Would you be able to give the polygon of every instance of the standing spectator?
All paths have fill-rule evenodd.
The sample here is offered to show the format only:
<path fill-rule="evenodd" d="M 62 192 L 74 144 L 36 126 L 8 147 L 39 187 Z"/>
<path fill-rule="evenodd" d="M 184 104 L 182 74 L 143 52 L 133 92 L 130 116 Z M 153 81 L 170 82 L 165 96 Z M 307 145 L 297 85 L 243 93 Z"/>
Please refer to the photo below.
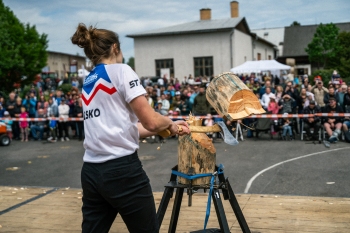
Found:
<path fill-rule="evenodd" d="M 23 141 L 27 142 L 28 140 L 28 125 L 29 125 L 27 120 L 20 120 L 19 123 L 20 128 L 21 132 L 21 139 L 22 143 Z M 23 119 L 28 118 L 29 116 L 29 115 L 26 111 L 26 109 L 23 105 L 21 108 L 21 112 L 19 117 Z"/>
<path fill-rule="evenodd" d="M 19 97 L 17 97 L 14 109 L 14 117 L 19 118 L 21 113 L 21 109 L 23 105 L 22 104 L 22 99 Z M 12 126 L 13 132 L 13 137 L 15 140 L 19 140 L 20 138 L 20 128 L 19 123 L 18 121 L 14 121 Z"/>
<path fill-rule="evenodd" d="M 15 96 L 17 95 L 13 92 L 12 91 L 9 95 L 9 99 L 7 101 L 5 106 L 4 107 L 9 113 L 11 118 L 15 117 L 14 113 L 14 109 L 16 104 Z M 13 124 L 12 127 L 13 132 L 15 131 L 14 126 L 15 128 L 15 124 Z M 15 139 L 16 137 L 18 135 L 15 135 Z M 19 135 L 18 136 L 19 138 Z"/>
<path fill-rule="evenodd" d="M 29 114 L 30 119 L 31 118 L 34 118 L 36 114 L 36 109 L 37 101 L 35 97 L 35 92 L 31 91 L 29 95 L 26 95 L 25 99 L 22 101 L 22 105 L 25 106 Z"/>
<path fill-rule="evenodd" d="M 76 103 L 76 105 L 74 109 L 74 117 L 81 118 L 83 117 L 83 113 L 82 100 L 83 99 L 79 98 Z M 79 141 L 82 141 L 83 139 L 84 121 L 76 121 L 76 130 L 78 134 L 78 137 Z"/>
<path fill-rule="evenodd" d="M 343 107 L 344 111 L 350 112 L 350 84 L 347 88 L 347 92 L 344 94 L 343 103 Z"/>
<path fill-rule="evenodd" d="M 189 106 L 192 110 L 193 106 L 195 97 L 197 96 L 199 92 L 198 91 L 198 87 L 199 86 L 195 85 L 193 87 L 193 91 L 192 89 L 193 93 L 190 95 L 189 100 Z"/>
<path fill-rule="evenodd" d="M 343 84 L 340 87 L 338 93 L 337 91 L 339 98 L 339 104 L 340 106 L 344 106 L 344 97 L 347 92 L 347 85 Z M 344 107 L 343 110 L 345 111 Z"/>
<path fill-rule="evenodd" d="M 160 112 L 162 115 L 167 116 L 168 114 L 168 112 L 170 108 L 170 102 L 166 99 L 166 95 L 165 94 L 161 94 L 161 105 Z"/>
<path fill-rule="evenodd" d="M 47 121 L 36 121 L 31 124 L 30 129 L 31 132 L 34 140 L 39 140 L 40 142 L 43 138 L 43 134 L 46 127 L 47 127 L 46 122 Z M 46 118 L 46 112 L 44 112 L 44 109 L 39 109 L 35 117 L 38 118 Z M 37 131 L 39 131 L 39 138 L 37 135 Z"/>
<path fill-rule="evenodd" d="M 62 143 L 64 140 L 69 141 L 68 128 L 68 124 L 69 122 L 67 121 L 69 116 L 69 107 L 66 103 L 66 102 L 65 98 L 61 98 L 61 103 L 58 107 L 59 121 L 58 125 L 59 131 L 59 138 L 60 136 Z M 63 130 L 65 134 L 65 137 L 63 137 Z"/>
<path fill-rule="evenodd" d="M 259 89 L 259 92 L 261 97 L 266 93 L 266 89 L 269 88 L 270 88 L 270 93 L 275 93 L 275 91 L 273 87 L 272 89 L 271 82 L 272 81 L 267 80 L 269 81 L 266 81 L 264 86 Z"/>
<path fill-rule="evenodd" d="M 323 86 L 323 82 L 321 81 L 317 81 L 316 85 L 312 87 L 311 92 L 314 94 L 315 100 L 320 108 L 321 106 L 321 109 L 325 107 L 324 98 L 326 93 L 328 93 L 328 89 Z"/>
<path fill-rule="evenodd" d="M 180 80 L 179 82 L 178 78 L 176 78 L 175 81 L 174 87 L 176 91 L 180 91 L 181 87 Z"/>
<path fill-rule="evenodd" d="M 196 116 L 203 116 L 207 115 L 210 111 L 210 105 L 206 98 L 205 90 L 204 86 L 202 86 L 199 88 L 199 92 L 197 96 L 195 97 L 193 105 L 193 114 Z"/>
<path fill-rule="evenodd" d="M 79 88 L 79 82 L 76 77 L 73 77 L 72 80 L 71 84 L 73 88 L 74 87 Z"/>
<path fill-rule="evenodd" d="M 342 124 L 342 120 L 340 117 L 336 117 L 328 116 L 330 117 L 325 117 L 324 127 L 329 137 L 329 142 L 334 142 L 338 141 L 338 137 L 341 133 Z M 343 113 L 343 110 L 341 106 L 337 105 L 336 99 L 332 97 L 330 97 L 329 102 L 329 104 L 325 107 L 323 112 L 326 113 Z"/>
<path fill-rule="evenodd" d="M 179 104 L 180 105 L 182 101 L 181 99 L 181 95 L 180 91 L 176 91 L 172 106 L 173 106 L 173 110 L 176 110 L 174 109 L 179 108 Z"/>
<path fill-rule="evenodd" d="M 148 94 L 145 95 L 145 96 L 149 105 L 153 108 L 154 108 L 154 102 L 150 95 Z"/>
<path fill-rule="evenodd" d="M 276 96 L 275 100 L 277 104 L 282 98 L 284 94 L 284 91 L 282 86 L 278 85 L 277 87 L 276 85 L 276 89 L 275 98 Z"/>
<path fill-rule="evenodd" d="M 56 95 L 54 97 L 55 102 L 56 100 L 56 104 L 58 107 L 61 103 L 62 93 L 60 90 L 56 90 Z"/>
<path fill-rule="evenodd" d="M 12 141 L 12 136 L 13 138 L 12 131 L 12 126 L 13 122 L 10 118 L 10 115 L 8 111 L 5 111 L 4 114 L 5 119 L 3 121 L 6 125 L 6 130 L 7 134 L 11 141 Z"/>
<path fill-rule="evenodd" d="M 159 79 L 158 77 L 157 84 L 160 86 L 158 87 L 163 87 L 164 85 L 164 79 L 160 77 Z"/>
<path fill-rule="evenodd" d="M 271 92 L 271 88 L 270 87 L 266 87 L 265 89 L 265 93 L 262 95 L 261 100 L 262 106 L 266 111 L 268 108 L 269 103 L 270 101 L 270 97 L 272 96 L 276 96 Z"/>
<path fill-rule="evenodd" d="M 331 98 L 335 98 L 338 105 L 340 105 L 339 102 L 339 96 L 337 92 L 335 92 L 335 88 L 332 86 L 328 88 L 328 93 L 325 93 L 323 102 L 325 103 L 323 104 L 327 104 L 325 105 L 329 104 L 329 99 Z"/>
<path fill-rule="evenodd" d="M 313 117 L 307 117 L 303 119 L 304 123 L 304 128 L 306 132 L 307 140 L 317 140 L 318 138 L 318 133 L 321 126 L 321 118 L 316 115 Z M 309 105 L 303 109 L 303 114 L 314 114 L 321 113 L 321 109 L 317 106 L 316 107 L 316 103 L 314 100 L 310 100 L 309 103 Z M 311 128 L 313 128 L 313 135 L 311 135 Z"/>
<path fill-rule="evenodd" d="M 47 109 L 49 105 L 48 101 L 45 100 L 45 96 L 44 95 L 40 95 L 39 101 L 37 101 L 37 112 L 39 109 L 43 109 L 45 114 L 47 114 Z"/>
<path fill-rule="evenodd" d="M 68 99 L 66 102 L 66 103 L 69 107 L 69 117 L 73 117 L 74 115 L 74 109 L 76 105 L 76 101 L 72 94 L 71 93 L 67 93 Z M 74 137 L 77 137 L 76 126 L 76 122 L 74 121 L 70 121 L 66 124 L 68 124 L 68 131 L 70 126 L 72 133 L 73 138 Z"/>
<path fill-rule="evenodd" d="M 4 117 L 4 114 L 6 110 L 4 107 L 4 103 L 3 105 L 2 101 L 0 101 L 0 118 Z M 0 97 L 0 99 L 3 99 L 3 97 Z"/>
<path fill-rule="evenodd" d="M 292 82 L 288 81 L 286 84 L 285 90 L 285 94 L 289 94 L 288 95 L 295 100 L 297 100 L 299 95 L 300 95 L 298 89 L 294 87 Z"/>

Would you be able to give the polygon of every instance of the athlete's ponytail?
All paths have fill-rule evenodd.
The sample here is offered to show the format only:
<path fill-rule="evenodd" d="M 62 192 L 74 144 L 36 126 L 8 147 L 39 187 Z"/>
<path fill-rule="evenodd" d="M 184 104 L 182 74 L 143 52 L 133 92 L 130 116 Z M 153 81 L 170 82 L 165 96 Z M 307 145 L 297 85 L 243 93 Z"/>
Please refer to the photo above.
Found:
<path fill-rule="evenodd" d="M 111 54 L 111 46 L 115 43 L 119 52 L 120 50 L 120 44 L 118 36 L 115 32 L 109 30 L 103 29 L 98 29 L 91 26 L 88 29 L 83 23 L 79 23 L 76 31 L 71 38 L 72 43 L 77 45 L 82 48 L 84 48 L 85 55 L 92 61 L 94 65 L 98 64 L 102 58 L 108 58 Z"/>

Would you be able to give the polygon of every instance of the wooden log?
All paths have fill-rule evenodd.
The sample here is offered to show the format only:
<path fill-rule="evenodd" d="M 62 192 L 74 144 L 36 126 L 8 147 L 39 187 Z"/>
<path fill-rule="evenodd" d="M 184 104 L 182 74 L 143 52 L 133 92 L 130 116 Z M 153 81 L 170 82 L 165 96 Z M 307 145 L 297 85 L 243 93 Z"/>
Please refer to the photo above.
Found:
<path fill-rule="evenodd" d="M 211 139 L 204 133 L 192 133 L 189 135 L 179 136 L 178 147 L 178 171 L 182 173 L 187 174 L 191 173 L 191 175 L 208 173 L 212 173 L 215 171 L 216 159 L 216 150 L 213 144 Z M 192 185 L 201 185 L 199 186 L 209 185 L 211 177 L 210 176 L 192 180 Z M 178 182 L 182 184 L 189 184 L 190 180 L 178 176 Z M 200 126 L 203 120 L 199 120 L 194 122 L 190 124 Z"/>
<path fill-rule="evenodd" d="M 225 116 L 228 120 L 233 121 L 241 119 L 253 114 L 261 114 L 266 112 L 261 106 L 259 99 L 255 95 L 240 79 L 231 72 L 227 72 L 215 77 L 210 83 L 207 88 L 206 93 L 206 97 L 208 101 L 211 105 L 221 116 Z"/>

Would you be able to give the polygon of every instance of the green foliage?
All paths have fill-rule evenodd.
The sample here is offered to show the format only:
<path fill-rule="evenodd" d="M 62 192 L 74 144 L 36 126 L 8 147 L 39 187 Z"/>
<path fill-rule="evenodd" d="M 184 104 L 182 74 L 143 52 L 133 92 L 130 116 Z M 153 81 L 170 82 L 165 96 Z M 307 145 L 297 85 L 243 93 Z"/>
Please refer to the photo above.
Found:
<path fill-rule="evenodd" d="M 350 32 L 340 32 L 338 36 L 339 43 L 340 45 L 340 49 L 338 53 L 339 62 L 337 68 L 337 69 L 343 80 L 350 81 Z"/>
<path fill-rule="evenodd" d="M 329 24 L 320 24 L 316 31 L 312 41 L 310 42 L 305 50 L 309 56 L 309 60 L 313 62 L 317 62 L 319 69 L 321 65 L 324 69 L 335 64 L 337 59 L 337 54 L 340 48 L 338 38 L 339 29 L 332 23 Z"/>
<path fill-rule="evenodd" d="M 127 63 L 132 69 L 135 69 L 134 61 L 134 57 L 130 57 Z"/>
<path fill-rule="evenodd" d="M 312 79 L 311 77 L 310 81 L 313 81 L 313 77 L 318 76 L 318 75 L 322 77 L 322 80 L 324 84 L 324 86 L 328 86 L 328 84 L 331 79 L 333 73 L 333 69 L 321 69 L 323 70 L 318 70 L 314 71 L 311 75 Z"/>
<path fill-rule="evenodd" d="M 21 23 L 10 9 L 3 4 L 2 0 L 0 0 L 0 84 L 0 91 L 8 93 L 14 89 L 14 84 L 18 84 L 22 86 L 32 83 L 36 76 L 46 64 L 47 58 L 47 54 L 46 50 L 48 45 L 47 35 L 45 34 L 40 35 L 36 30 L 35 26 L 25 25 Z M 22 79 L 23 75 L 27 77 L 26 79 Z"/>
<path fill-rule="evenodd" d="M 296 21 L 292 21 L 294 22 L 289 26 L 300 26 L 302 25 L 298 22 Z"/>
<path fill-rule="evenodd" d="M 72 87 L 72 85 L 67 83 L 66 84 L 62 84 L 59 88 L 63 91 L 62 92 L 66 94 L 66 93 L 71 91 Z"/>

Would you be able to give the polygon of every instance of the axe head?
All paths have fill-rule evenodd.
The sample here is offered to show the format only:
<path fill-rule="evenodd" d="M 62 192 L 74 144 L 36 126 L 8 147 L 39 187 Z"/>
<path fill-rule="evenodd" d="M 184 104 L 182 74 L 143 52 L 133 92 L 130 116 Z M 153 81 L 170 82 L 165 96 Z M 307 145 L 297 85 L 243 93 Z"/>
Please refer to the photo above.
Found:
<path fill-rule="evenodd" d="M 221 133 L 221 135 L 224 140 L 224 142 L 228 144 L 233 146 L 238 144 L 238 141 L 236 139 L 231 133 L 228 129 L 225 123 L 221 121 L 220 121 L 215 124 L 218 124 L 220 126 L 221 130 L 220 135 Z"/>

